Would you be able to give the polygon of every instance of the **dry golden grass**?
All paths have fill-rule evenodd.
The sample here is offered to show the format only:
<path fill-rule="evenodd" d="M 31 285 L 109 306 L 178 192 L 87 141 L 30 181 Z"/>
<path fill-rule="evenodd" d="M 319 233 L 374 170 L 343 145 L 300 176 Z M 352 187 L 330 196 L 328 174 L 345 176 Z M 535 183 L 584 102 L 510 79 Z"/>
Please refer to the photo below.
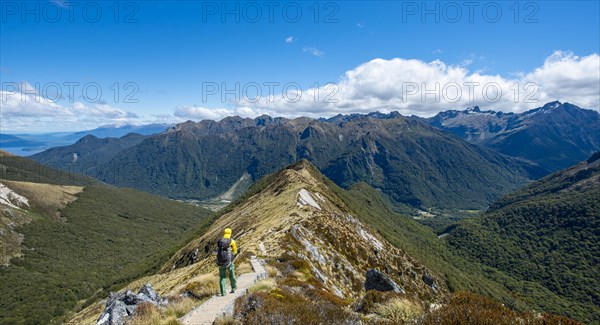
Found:
<path fill-rule="evenodd" d="M 180 324 L 178 319 L 186 314 L 194 308 L 199 303 L 191 298 L 183 298 L 181 299 L 176 299 L 164 309 L 160 309 L 151 304 L 138 306 L 136 314 L 127 324 L 130 325 L 171 325 Z"/>
<path fill-rule="evenodd" d="M 273 278 L 274 277 L 278 276 L 279 274 L 278 270 L 274 267 L 270 265 L 264 265 L 265 268 L 268 274 L 268 276 Z"/>
<path fill-rule="evenodd" d="M 199 302 L 193 299 L 189 298 L 183 298 L 171 304 L 165 309 L 164 314 L 169 318 L 174 317 L 178 319 L 188 313 L 197 306 L 199 305 Z"/>
<path fill-rule="evenodd" d="M 0 157 L 13 157 L 16 156 L 12 154 L 3 150 L 0 150 Z"/>
<path fill-rule="evenodd" d="M 418 318 L 423 314 L 423 310 L 421 306 L 414 302 L 410 300 L 403 298 L 396 298 L 384 303 L 376 305 L 374 309 L 375 314 L 395 324 L 400 324 L 410 322 Z"/>
<path fill-rule="evenodd" d="M 191 294 L 197 299 L 202 299 L 211 297 L 219 292 L 219 281 L 217 276 L 213 274 L 207 274 L 196 278 L 192 281 L 188 282 L 182 291 L 182 293 L 187 292 Z"/>
<path fill-rule="evenodd" d="M 74 315 L 65 322 L 66 324 L 71 325 L 85 325 L 89 324 L 91 325 L 96 324 L 96 322 L 103 311 L 104 310 L 106 301 L 101 301 L 96 303 L 95 303 L 88 307 L 83 310 L 88 311 L 85 313 L 80 312 Z"/>
<path fill-rule="evenodd" d="M 260 292 L 270 292 L 277 285 L 274 279 L 270 278 L 258 281 L 248 289 L 249 293 Z"/>
<path fill-rule="evenodd" d="M 238 324 L 232 316 L 223 316 L 218 318 L 214 321 L 213 325 L 233 325 Z"/>
<path fill-rule="evenodd" d="M 29 201 L 29 205 L 33 204 L 53 214 L 67 205 L 77 199 L 76 194 L 80 193 L 85 188 L 78 186 L 70 186 L 56 185 L 41 183 L 24 182 L 16 181 L 9 181 L 3 180 L 2 182 L 11 189 L 19 194 L 25 196 Z"/>
<path fill-rule="evenodd" d="M 83 190 L 83 187 L 71 186 L 65 186 L 26 182 L 12 181 L 2 180 L 2 183 L 15 192 L 27 198 L 29 202 L 30 207 L 24 206 L 24 210 L 29 210 L 33 207 L 44 212 L 53 217 L 59 218 L 58 211 L 68 204 L 76 199 L 75 195 Z M 31 215 L 26 211 L 14 208 L 7 208 L 0 211 L 0 234 L 0 265 L 6 265 L 12 257 L 17 257 L 21 255 L 21 243 L 24 237 L 14 229 L 21 225 L 29 223 L 32 219 Z"/>

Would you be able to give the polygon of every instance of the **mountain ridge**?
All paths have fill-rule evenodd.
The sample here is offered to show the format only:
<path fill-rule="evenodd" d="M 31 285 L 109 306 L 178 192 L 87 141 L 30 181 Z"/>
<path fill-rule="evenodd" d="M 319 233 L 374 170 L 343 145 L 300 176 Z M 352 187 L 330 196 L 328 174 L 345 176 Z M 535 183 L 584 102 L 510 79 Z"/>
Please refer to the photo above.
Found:
<path fill-rule="evenodd" d="M 415 118 L 418 120 L 454 134 L 470 142 L 484 146 L 513 157 L 518 157 L 537 163 L 542 167 L 552 172 L 569 167 L 588 157 L 600 148 L 600 115 L 597 111 L 580 108 L 572 104 L 554 101 L 537 108 L 520 113 L 507 113 L 491 111 L 481 111 L 478 107 L 461 111 L 454 110 L 442 112 L 431 118 Z"/>
<path fill-rule="evenodd" d="M 118 186 L 131 187 L 172 198 L 204 200 L 222 195 L 247 172 L 254 181 L 300 159 L 308 159 L 337 184 L 346 187 L 361 181 L 381 189 L 396 202 L 414 207 L 440 205 L 451 208 L 480 208 L 489 204 L 504 191 L 515 188 L 528 180 L 545 174 L 537 166 L 471 144 L 438 129 L 395 114 L 369 116 L 354 116 L 347 121 L 336 118 L 329 122 L 305 117 L 290 119 L 262 116 L 254 119 L 237 117 L 228 117 L 218 122 L 209 120 L 197 122 L 188 121 L 177 125 L 159 135 L 150 136 L 142 141 L 121 151 L 93 168 L 99 179 Z M 32 157 L 57 168 L 71 168 L 67 161 L 71 158 L 65 153 L 47 151 Z M 74 147 L 63 149 L 72 152 Z"/>

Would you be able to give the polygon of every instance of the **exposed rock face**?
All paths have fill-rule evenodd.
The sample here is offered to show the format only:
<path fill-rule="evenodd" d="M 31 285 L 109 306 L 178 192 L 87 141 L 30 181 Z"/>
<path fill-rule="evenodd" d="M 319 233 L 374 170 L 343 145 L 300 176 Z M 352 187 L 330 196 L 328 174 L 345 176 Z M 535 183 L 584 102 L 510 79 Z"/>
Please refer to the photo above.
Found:
<path fill-rule="evenodd" d="M 366 292 L 370 290 L 375 290 L 383 292 L 388 291 L 392 291 L 400 293 L 406 293 L 402 288 L 386 275 L 383 273 L 373 269 L 369 269 L 366 274 L 365 287 Z"/>
<path fill-rule="evenodd" d="M 430 275 L 426 274 L 425 274 L 422 276 L 422 280 L 433 289 L 437 289 L 437 284 L 436 286 L 435 281 Z"/>
<path fill-rule="evenodd" d="M 167 300 L 160 297 L 152 287 L 150 284 L 145 284 L 136 295 L 130 290 L 128 290 L 124 293 L 111 293 L 111 294 L 106 304 L 106 307 L 95 325 L 124 325 L 128 319 L 130 317 L 135 314 L 138 304 L 143 303 L 150 303 L 159 306 L 163 306 L 167 304 Z"/>

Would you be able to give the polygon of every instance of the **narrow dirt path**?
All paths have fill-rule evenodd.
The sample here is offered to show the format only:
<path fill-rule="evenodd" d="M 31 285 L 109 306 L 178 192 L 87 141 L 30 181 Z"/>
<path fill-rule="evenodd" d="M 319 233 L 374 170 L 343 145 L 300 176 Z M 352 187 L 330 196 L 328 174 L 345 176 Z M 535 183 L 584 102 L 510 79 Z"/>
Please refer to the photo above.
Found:
<path fill-rule="evenodd" d="M 245 294 L 248 288 L 254 284 L 258 279 L 267 278 L 267 272 L 254 255 L 250 260 L 254 273 L 246 273 L 237 277 L 237 288 L 235 294 L 228 294 L 224 297 L 214 296 L 179 319 L 184 325 L 199 325 L 212 324 L 217 317 L 225 315 L 229 315 L 233 313 L 233 308 L 235 299 Z"/>

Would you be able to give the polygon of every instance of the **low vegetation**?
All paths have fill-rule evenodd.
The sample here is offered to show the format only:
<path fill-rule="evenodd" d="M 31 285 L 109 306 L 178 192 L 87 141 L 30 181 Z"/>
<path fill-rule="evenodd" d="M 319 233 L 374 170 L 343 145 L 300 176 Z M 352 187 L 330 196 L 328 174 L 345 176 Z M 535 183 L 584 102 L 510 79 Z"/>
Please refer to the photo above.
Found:
<path fill-rule="evenodd" d="M 505 269 L 500 269 L 492 265 L 481 263 L 476 259 L 460 254 L 462 245 L 467 244 L 448 245 L 445 239 L 439 239 L 431 229 L 422 225 L 408 217 L 399 214 L 389 200 L 381 193 L 364 183 L 353 186 L 346 191 L 341 189 L 329 181 L 329 185 L 344 202 L 347 206 L 351 208 L 363 222 L 374 228 L 394 245 L 404 250 L 412 256 L 418 256 L 419 260 L 429 268 L 445 275 L 448 287 L 452 292 L 469 291 L 484 296 L 490 297 L 516 311 L 542 310 L 583 320 L 589 319 L 596 309 L 588 304 L 588 308 L 579 308 L 580 301 L 575 299 L 559 295 L 540 283 L 524 277 L 516 276 Z M 472 241 L 469 245 L 475 249 L 479 246 Z M 492 254 L 489 260 L 493 260 Z"/>
<path fill-rule="evenodd" d="M 152 304 L 148 303 L 139 304 L 135 316 L 126 323 L 129 325 L 181 325 L 181 323 L 177 320 L 189 312 L 199 304 L 195 299 L 189 298 L 170 298 L 170 302 L 166 308 L 159 308 Z"/>
<path fill-rule="evenodd" d="M 199 278 L 187 283 L 184 289 L 183 288 L 183 293 L 186 293 L 196 299 L 200 300 L 211 297 L 219 292 L 219 288 L 218 277 L 211 273 L 199 277 Z"/>
<path fill-rule="evenodd" d="M 600 235 L 597 231 L 600 227 L 600 168 L 596 159 L 595 165 L 588 166 L 584 163 L 569 170 L 552 175 L 503 198 L 486 213 L 476 218 L 465 220 L 450 235 L 448 239 L 454 252 L 504 272 L 514 278 L 536 282 L 562 298 L 569 303 L 561 303 L 548 298 L 537 301 L 531 301 L 538 309 L 569 316 L 583 321 L 596 322 L 600 321 L 600 300 L 597 293 L 600 283 Z"/>
<path fill-rule="evenodd" d="M 132 190 L 119 189 L 103 186 L 89 186 L 77 195 L 77 200 L 60 210 L 63 221 L 44 215 L 35 214 L 33 221 L 15 229 L 24 236 L 22 244 L 22 257 L 12 259 L 9 266 L 0 268 L 0 324 L 39 324 L 60 323 L 69 312 L 86 306 L 99 297 L 106 297 L 109 292 L 120 288 L 132 280 L 157 271 L 160 265 L 182 245 L 181 240 L 186 242 L 204 229 L 210 220 L 210 213 L 206 210 L 189 205 L 172 201 Z"/>
<path fill-rule="evenodd" d="M 459 292 L 452 295 L 449 303 L 429 311 L 416 323 L 419 324 L 427 325 L 450 324 L 469 324 L 492 325 L 511 325 L 515 324 L 540 325 L 552 324 L 561 325 L 580 325 L 581 323 L 565 317 L 543 313 L 533 313 L 529 312 L 521 313 L 512 310 L 494 300 L 467 292 Z"/>

